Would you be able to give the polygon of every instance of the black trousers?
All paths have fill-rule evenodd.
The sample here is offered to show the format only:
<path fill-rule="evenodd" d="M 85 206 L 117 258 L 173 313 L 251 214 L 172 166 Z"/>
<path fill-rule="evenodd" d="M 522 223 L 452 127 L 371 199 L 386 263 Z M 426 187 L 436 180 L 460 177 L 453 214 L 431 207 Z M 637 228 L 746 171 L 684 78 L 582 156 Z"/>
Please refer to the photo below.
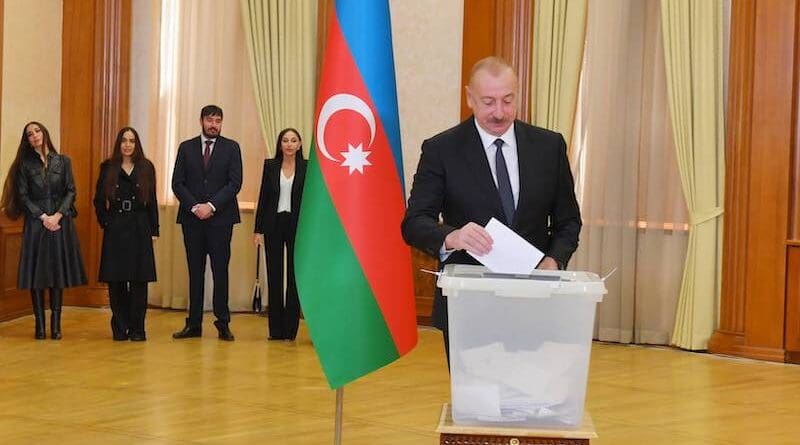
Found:
<path fill-rule="evenodd" d="M 204 292 L 204 280 L 207 255 L 210 259 L 213 281 L 213 310 L 218 323 L 226 325 L 230 322 L 230 313 L 228 305 L 229 297 L 229 265 L 231 249 L 232 225 L 213 226 L 206 224 L 183 224 L 182 228 L 189 272 L 189 316 L 185 324 L 190 327 L 202 327 Z"/>
<path fill-rule="evenodd" d="M 126 339 L 130 335 L 145 336 L 145 319 L 147 303 L 148 287 L 148 282 L 109 282 L 109 299 L 112 312 L 111 325 L 113 335 L 115 339 Z"/>
<path fill-rule="evenodd" d="M 267 262 L 268 299 L 268 314 L 269 336 L 278 339 L 294 339 L 297 334 L 299 322 L 300 307 L 295 278 L 294 263 L 294 249 L 296 229 L 292 225 L 292 215 L 288 212 L 282 212 L 277 215 L 275 230 L 265 235 L 265 243 Z M 284 249 L 285 247 L 287 255 L 286 288 L 284 294 Z"/>

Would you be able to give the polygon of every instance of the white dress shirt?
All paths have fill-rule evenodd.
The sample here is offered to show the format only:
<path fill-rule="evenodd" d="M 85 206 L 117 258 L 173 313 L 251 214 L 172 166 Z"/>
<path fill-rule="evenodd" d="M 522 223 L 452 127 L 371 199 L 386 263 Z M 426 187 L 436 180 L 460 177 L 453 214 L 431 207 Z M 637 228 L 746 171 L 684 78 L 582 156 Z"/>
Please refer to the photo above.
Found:
<path fill-rule="evenodd" d="M 494 143 L 498 138 L 503 140 L 504 143 L 502 148 L 511 185 L 515 206 L 517 206 L 519 198 L 519 168 L 516 138 L 513 123 L 503 135 L 499 136 L 493 136 L 479 126 L 478 121 L 474 121 L 483 144 L 492 175 L 497 188 L 496 157 L 497 146 Z"/>
<path fill-rule="evenodd" d="M 295 174 L 287 178 L 284 174 L 281 167 L 279 178 L 279 195 L 277 212 L 291 212 L 291 193 Z"/>
<path fill-rule="evenodd" d="M 208 138 L 203 134 L 201 132 L 201 145 L 202 149 L 201 153 L 204 153 L 206 145 L 206 141 L 210 140 L 212 142 L 209 148 L 209 156 L 210 156 L 214 149 L 216 141 L 216 138 Z"/>
<path fill-rule="evenodd" d="M 202 132 L 200 136 L 201 138 L 201 154 L 204 154 L 205 149 L 206 145 L 206 141 L 208 140 L 212 141 L 209 147 L 209 157 L 213 152 L 216 141 L 216 138 L 207 138 Z M 216 212 L 216 207 L 210 202 L 205 203 L 211 207 L 213 212 Z M 194 214 L 199 204 L 194 205 L 191 210 Z"/>
<path fill-rule="evenodd" d="M 481 140 L 495 185 L 497 188 L 496 159 L 496 153 L 497 147 L 494 143 L 498 138 L 504 141 L 502 148 L 511 185 L 515 206 L 517 206 L 519 199 L 519 166 L 517 148 L 517 143 L 513 123 L 505 133 L 500 136 L 493 136 L 481 127 L 476 120 L 475 124 Z M 443 261 L 454 251 L 445 248 L 444 241 L 439 253 L 440 260 Z"/>

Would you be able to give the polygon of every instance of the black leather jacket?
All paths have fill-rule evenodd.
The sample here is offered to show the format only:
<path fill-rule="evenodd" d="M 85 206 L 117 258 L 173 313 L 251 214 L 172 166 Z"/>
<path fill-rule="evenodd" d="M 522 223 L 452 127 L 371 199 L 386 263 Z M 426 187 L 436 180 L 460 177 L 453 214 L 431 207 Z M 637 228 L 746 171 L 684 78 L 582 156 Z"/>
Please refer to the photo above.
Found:
<path fill-rule="evenodd" d="M 16 181 L 16 189 L 27 217 L 38 218 L 43 214 L 51 215 L 59 211 L 65 216 L 76 216 L 74 204 L 76 192 L 70 159 L 66 156 L 50 151 L 47 156 L 48 164 L 46 170 L 37 153 L 32 151 L 25 155 L 20 163 Z"/>

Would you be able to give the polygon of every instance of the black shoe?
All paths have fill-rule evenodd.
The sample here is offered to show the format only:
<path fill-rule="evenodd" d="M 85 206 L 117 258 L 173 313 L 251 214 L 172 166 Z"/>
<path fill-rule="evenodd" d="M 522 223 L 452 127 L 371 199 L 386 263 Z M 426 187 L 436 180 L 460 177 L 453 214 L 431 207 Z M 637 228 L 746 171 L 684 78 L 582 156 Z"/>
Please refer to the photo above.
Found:
<path fill-rule="evenodd" d="M 277 341 L 284 340 L 284 338 L 283 337 L 279 337 L 269 336 L 267 340 L 270 341 Z"/>
<path fill-rule="evenodd" d="M 199 327 L 191 327 L 187 325 L 181 331 L 173 333 L 172 336 L 175 339 L 181 339 L 197 337 L 202 337 L 202 329 Z"/>
<path fill-rule="evenodd" d="M 61 328 L 61 312 L 63 300 L 63 294 L 62 289 L 56 288 L 51 288 L 50 291 L 51 324 L 51 339 L 58 340 L 62 339 Z"/>
<path fill-rule="evenodd" d="M 119 334 L 113 333 L 112 336 L 114 341 L 127 341 L 129 338 L 127 334 Z"/>
<path fill-rule="evenodd" d="M 218 330 L 219 335 L 219 339 L 226 341 L 234 341 L 234 336 L 229 328 L 228 323 L 222 323 L 218 321 L 214 323 Z"/>
<path fill-rule="evenodd" d="M 56 340 L 62 340 L 61 327 L 61 311 L 51 311 L 51 339 Z"/>
<path fill-rule="evenodd" d="M 129 339 L 130 337 L 130 341 L 137 342 L 141 342 L 146 341 L 146 337 L 144 333 L 133 333 L 135 334 L 130 334 Z"/>
<path fill-rule="evenodd" d="M 35 320 L 35 339 L 40 340 L 46 338 L 45 325 L 44 296 L 42 290 L 31 289 L 33 312 Z"/>

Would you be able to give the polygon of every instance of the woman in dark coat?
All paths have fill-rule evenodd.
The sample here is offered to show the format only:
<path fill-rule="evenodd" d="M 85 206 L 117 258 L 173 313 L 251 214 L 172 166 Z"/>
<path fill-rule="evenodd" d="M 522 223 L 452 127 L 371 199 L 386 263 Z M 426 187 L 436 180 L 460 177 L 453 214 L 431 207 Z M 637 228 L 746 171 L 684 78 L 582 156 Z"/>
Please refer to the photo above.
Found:
<path fill-rule="evenodd" d="M 302 156 L 302 141 L 298 131 L 292 128 L 286 128 L 279 133 L 276 144 L 276 158 L 265 160 L 264 164 L 255 224 L 255 245 L 265 244 L 267 263 L 269 340 L 280 340 L 293 341 L 297 333 L 299 322 L 300 307 L 294 273 L 294 245 L 307 162 Z M 284 298 L 284 263 L 283 256 L 285 247 L 287 251 L 287 287 Z"/>
<path fill-rule="evenodd" d="M 153 243 L 159 234 L 158 209 L 155 187 L 155 167 L 144 155 L 138 134 L 132 127 L 125 127 L 118 133 L 111 157 L 101 164 L 94 200 L 94 204 L 98 222 L 104 230 L 98 281 L 108 283 L 110 304 L 112 310 L 111 327 L 114 340 L 145 341 L 146 337 L 144 327 L 147 302 L 147 283 L 156 280 L 156 276 Z"/>
<path fill-rule="evenodd" d="M 73 220 L 76 215 L 74 204 L 76 194 L 70 159 L 58 153 L 53 145 L 48 131 L 41 123 L 31 122 L 25 125 L 16 157 L 11 166 L 6 180 L 0 205 L 7 216 L 13 220 L 24 214 L 24 223 L 18 272 L 17 288 L 31 290 L 33 311 L 35 320 L 35 339 L 46 338 L 44 316 L 44 289 L 50 289 L 51 329 L 51 339 L 61 339 L 61 310 L 63 298 L 63 288 L 83 285 L 87 283 Z"/>

